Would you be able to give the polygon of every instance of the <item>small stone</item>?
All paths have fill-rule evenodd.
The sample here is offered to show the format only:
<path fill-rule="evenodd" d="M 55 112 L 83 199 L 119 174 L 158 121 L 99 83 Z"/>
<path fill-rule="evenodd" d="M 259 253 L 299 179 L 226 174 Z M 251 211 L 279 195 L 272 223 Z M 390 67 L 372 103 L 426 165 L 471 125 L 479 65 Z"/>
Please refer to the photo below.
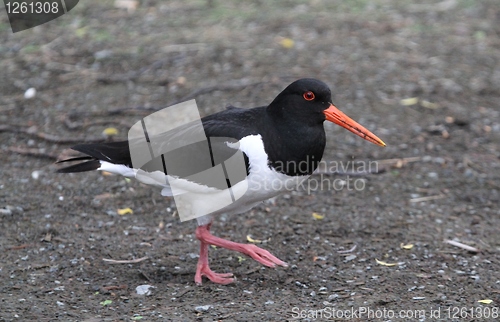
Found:
<path fill-rule="evenodd" d="M 432 161 L 432 157 L 428 155 L 424 156 L 422 158 L 423 163 L 424 162 L 428 162 Z"/>
<path fill-rule="evenodd" d="M 36 170 L 31 173 L 31 176 L 34 180 L 38 180 L 40 176 L 40 171 Z"/>
<path fill-rule="evenodd" d="M 0 215 L 10 215 L 8 216 L 12 215 L 12 211 L 11 209 L 7 207 L 8 208 L 0 208 Z"/>
<path fill-rule="evenodd" d="M 297 281 L 294 283 L 298 286 L 300 286 L 307 289 L 309 287 L 307 285 L 302 283 L 298 281 Z"/>
<path fill-rule="evenodd" d="M 437 173 L 435 172 L 429 172 L 427 175 L 429 178 L 436 179 L 439 177 Z"/>
<path fill-rule="evenodd" d="M 102 60 L 111 57 L 113 53 L 111 50 L 102 50 L 94 53 L 94 58 L 97 60 Z"/>
<path fill-rule="evenodd" d="M 205 312 L 214 307 L 211 305 L 200 305 L 202 306 L 197 306 L 195 307 L 195 311 L 200 312 Z"/>
<path fill-rule="evenodd" d="M 332 294 L 326 299 L 329 301 L 331 301 L 339 297 L 339 295 L 337 294 Z"/>
<path fill-rule="evenodd" d="M 346 256 L 345 260 L 344 261 L 344 262 L 348 262 L 354 260 L 356 257 L 357 259 L 357 256 L 352 254 L 353 255 Z"/>
<path fill-rule="evenodd" d="M 156 287 L 150 285 L 140 285 L 136 287 L 136 293 L 139 295 L 144 295 L 148 296 L 152 294 L 151 289 Z"/>
<path fill-rule="evenodd" d="M 464 176 L 469 177 L 475 176 L 474 175 L 474 171 L 469 168 L 467 168 L 464 172 Z"/>
<path fill-rule="evenodd" d="M 447 161 L 443 158 L 441 157 L 438 157 L 434 158 L 433 162 L 436 163 L 441 164 L 445 164 L 446 162 Z"/>
<path fill-rule="evenodd" d="M 36 95 L 36 89 L 34 88 L 30 88 L 26 90 L 24 94 L 24 98 L 26 99 L 30 99 L 35 97 Z"/>

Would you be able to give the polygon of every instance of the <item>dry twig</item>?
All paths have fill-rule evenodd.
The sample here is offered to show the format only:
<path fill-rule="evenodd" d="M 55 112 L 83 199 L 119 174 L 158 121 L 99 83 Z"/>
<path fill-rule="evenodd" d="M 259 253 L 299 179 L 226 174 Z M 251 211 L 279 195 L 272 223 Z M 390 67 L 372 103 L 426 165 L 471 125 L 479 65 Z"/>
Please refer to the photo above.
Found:
<path fill-rule="evenodd" d="M 337 251 L 338 254 L 345 254 L 353 252 L 357 247 L 357 246 L 355 243 L 354 245 L 351 249 L 347 250 Z"/>
<path fill-rule="evenodd" d="M 476 253 L 481 251 L 480 250 L 480 249 L 464 244 L 453 240 L 444 240 L 445 243 L 461 248 L 468 251 Z"/>
<path fill-rule="evenodd" d="M 423 197 L 413 198 L 408 201 L 415 203 L 418 202 L 422 202 L 426 201 L 442 199 L 448 196 L 444 194 L 440 194 L 438 195 L 429 196 Z"/>
<path fill-rule="evenodd" d="M 148 259 L 148 257 L 146 256 L 141 258 L 129 260 L 119 260 L 109 259 L 103 258 L 103 262 L 104 261 L 111 264 L 129 264 L 138 263 Z"/>

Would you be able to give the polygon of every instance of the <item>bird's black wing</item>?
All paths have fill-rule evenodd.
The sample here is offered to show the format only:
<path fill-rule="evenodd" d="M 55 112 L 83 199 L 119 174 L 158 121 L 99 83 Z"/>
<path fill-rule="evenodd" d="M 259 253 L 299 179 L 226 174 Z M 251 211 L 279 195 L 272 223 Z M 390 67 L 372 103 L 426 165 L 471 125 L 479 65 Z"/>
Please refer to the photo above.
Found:
<path fill-rule="evenodd" d="M 184 177 L 189 177 L 193 174 L 207 170 L 222 163 L 235 155 L 236 151 L 234 147 L 230 147 L 227 143 L 234 143 L 246 136 L 258 134 L 258 129 L 256 125 L 264 112 L 264 108 L 245 109 L 230 107 L 224 111 L 202 118 L 203 129 L 208 141 L 182 144 L 183 140 L 197 135 L 196 131 L 200 131 L 200 127 L 195 124 L 187 124 L 168 132 L 163 133 L 150 139 L 150 151 L 169 151 L 155 157 L 151 157 L 149 161 L 138 166 L 133 164 L 131 154 L 131 148 L 133 151 L 138 143 L 144 145 L 144 141 L 127 141 L 91 144 L 80 144 L 71 148 L 86 155 L 68 159 L 57 162 L 86 161 L 57 170 L 61 173 L 89 171 L 99 169 L 102 161 L 129 167 L 141 168 L 145 171 L 154 171 L 161 170 L 170 175 Z M 242 174 L 235 180 L 231 180 L 232 185 L 244 179 L 249 172 L 249 163 L 248 158 L 243 152 L 243 159 L 245 163 L 246 175 Z M 181 148 L 169 149 L 175 141 L 175 146 L 181 146 Z"/>

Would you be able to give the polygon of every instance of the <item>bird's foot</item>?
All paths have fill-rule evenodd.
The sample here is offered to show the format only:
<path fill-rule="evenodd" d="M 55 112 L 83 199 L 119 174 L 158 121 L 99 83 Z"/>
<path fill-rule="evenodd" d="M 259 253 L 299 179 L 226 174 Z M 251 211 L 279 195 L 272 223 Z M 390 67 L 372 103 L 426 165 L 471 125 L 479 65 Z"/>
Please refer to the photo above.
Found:
<path fill-rule="evenodd" d="M 253 244 L 238 244 L 238 248 L 234 249 L 249 256 L 258 262 L 266 266 L 275 268 L 273 267 L 279 266 L 288 267 L 288 264 L 273 255 L 268 251 L 257 246 Z"/>
<path fill-rule="evenodd" d="M 236 280 L 232 273 L 217 273 L 211 270 L 208 264 L 208 260 L 204 261 L 200 258 L 197 266 L 197 270 L 195 276 L 195 282 L 198 286 L 202 284 L 202 276 L 206 276 L 210 280 L 215 283 L 224 285 L 232 283 Z"/>
<path fill-rule="evenodd" d="M 263 265 L 270 267 L 282 266 L 287 267 L 287 263 L 277 258 L 268 251 L 253 244 L 245 244 L 233 242 L 219 237 L 213 236 L 210 232 L 210 224 L 203 226 L 199 226 L 196 231 L 196 235 L 202 245 L 200 256 L 200 260 L 206 256 L 207 258 L 207 267 L 208 265 L 208 257 L 204 252 L 208 253 L 208 248 L 205 252 L 207 245 L 213 245 L 242 253 L 252 258 Z"/>

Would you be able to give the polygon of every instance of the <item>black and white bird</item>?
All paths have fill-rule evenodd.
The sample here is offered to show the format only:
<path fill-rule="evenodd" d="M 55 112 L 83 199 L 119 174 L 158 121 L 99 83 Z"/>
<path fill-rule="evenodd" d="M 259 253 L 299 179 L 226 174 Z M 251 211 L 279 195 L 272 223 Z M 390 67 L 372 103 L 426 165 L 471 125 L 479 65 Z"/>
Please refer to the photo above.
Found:
<path fill-rule="evenodd" d="M 225 142 L 225 148 L 241 151 L 244 156 L 246 174 L 230 188 L 237 192 L 240 188 L 241 197 L 225 207 L 211 211 L 207 205 L 224 187 L 210 187 L 205 184 L 180 178 L 174 174 L 157 172 L 156 176 L 168 177 L 161 180 L 140 179 L 137 175 L 138 169 L 133 168 L 130 150 L 132 143 L 127 141 L 97 144 L 80 144 L 71 148 L 85 155 L 58 162 L 77 161 L 81 162 L 58 170 L 62 173 L 101 170 L 135 178 L 162 189 L 162 195 L 173 195 L 169 182 L 173 180 L 181 181 L 182 188 L 189 197 L 190 210 L 195 214 L 201 214 L 197 219 L 196 237 L 201 242 L 200 253 L 195 276 L 195 283 L 201 284 L 203 275 L 215 283 L 227 284 L 236 280 L 231 273 L 216 273 L 210 269 L 208 257 L 209 244 L 240 252 L 269 267 L 288 266 L 285 262 L 277 258 L 268 251 L 251 244 L 242 244 L 216 237 L 210 233 L 211 224 L 217 215 L 243 213 L 267 199 L 271 198 L 296 187 L 311 175 L 321 161 L 325 147 L 326 139 L 323 124 L 325 120 L 332 122 L 379 146 L 386 146 L 383 141 L 340 111 L 332 104 L 331 91 L 325 83 L 311 78 L 304 78 L 291 83 L 267 106 L 246 109 L 231 107 L 218 113 L 202 118 L 203 129 L 207 139 L 230 138 L 233 142 Z"/>

